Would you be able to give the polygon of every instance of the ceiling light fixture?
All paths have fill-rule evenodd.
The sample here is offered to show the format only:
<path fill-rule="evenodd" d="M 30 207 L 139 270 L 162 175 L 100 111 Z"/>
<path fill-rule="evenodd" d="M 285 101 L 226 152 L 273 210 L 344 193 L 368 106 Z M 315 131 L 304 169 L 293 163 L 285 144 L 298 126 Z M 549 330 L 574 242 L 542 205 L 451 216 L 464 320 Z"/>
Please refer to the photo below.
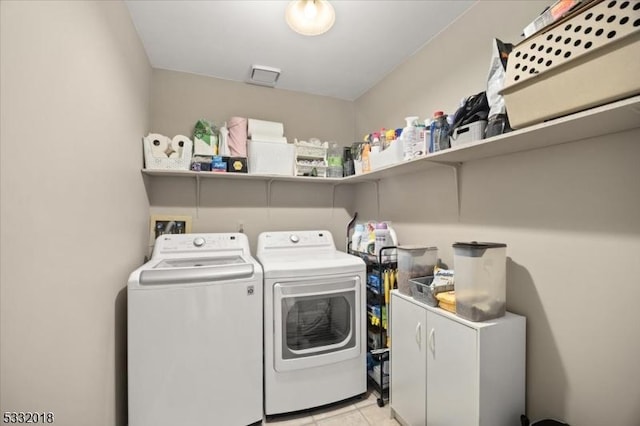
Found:
<path fill-rule="evenodd" d="M 285 16 L 287 23 L 294 31 L 303 35 L 312 36 L 323 34 L 331 28 L 335 21 L 335 12 L 333 6 L 326 0 L 292 0 L 286 8 Z"/>

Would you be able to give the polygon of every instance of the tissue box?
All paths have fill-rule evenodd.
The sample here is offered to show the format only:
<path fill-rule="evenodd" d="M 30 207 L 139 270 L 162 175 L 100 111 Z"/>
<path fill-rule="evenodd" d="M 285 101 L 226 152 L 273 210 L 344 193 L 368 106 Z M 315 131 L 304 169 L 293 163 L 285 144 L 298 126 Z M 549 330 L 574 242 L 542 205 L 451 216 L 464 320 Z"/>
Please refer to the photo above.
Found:
<path fill-rule="evenodd" d="M 212 157 L 211 166 L 211 171 L 213 172 L 222 173 L 226 173 L 227 171 L 229 157 L 223 156 L 214 156 Z"/>
<path fill-rule="evenodd" d="M 192 160 L 190 169 L 193 171 L 212 171 L 212 157 L 206 156 L 194 156 Z"/>

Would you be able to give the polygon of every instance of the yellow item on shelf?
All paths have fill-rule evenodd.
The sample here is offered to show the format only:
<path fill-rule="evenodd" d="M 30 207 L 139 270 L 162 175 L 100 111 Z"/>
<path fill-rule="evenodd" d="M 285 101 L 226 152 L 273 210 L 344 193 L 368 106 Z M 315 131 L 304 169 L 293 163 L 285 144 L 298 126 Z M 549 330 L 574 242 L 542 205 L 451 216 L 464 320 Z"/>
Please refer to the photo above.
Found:
<path fill-rule="evenodd" d="M 390 129 L 385 132 L 385 137 L 387 141 L 396 140 L 395 129 Z"/>
<path fill-rule="evenodd" d="M 439 303 L 438 304 L 439 307 L 450 312 L 454 313 L 456 312 L 456 308 L 455 291 L 448 291 L 446 292 L 439 293 L 435 295 L 435 296 Z"/>
<path fill-rule="evenodd" d="M 390 279 L 391 271 L 389 270 L 385 270 L 384 273 L 384 296 L 385 304 L 388 305 L 389 303 L 390 288 L 390 284 L 391 278 Z"/>
<path fill-rule="evenodd" d="M 378 317 L 371 315 L 370 316 L 370 321 L 371 325 L 376 326 L 378 326 L 380 323 L 380 319 Z"/>

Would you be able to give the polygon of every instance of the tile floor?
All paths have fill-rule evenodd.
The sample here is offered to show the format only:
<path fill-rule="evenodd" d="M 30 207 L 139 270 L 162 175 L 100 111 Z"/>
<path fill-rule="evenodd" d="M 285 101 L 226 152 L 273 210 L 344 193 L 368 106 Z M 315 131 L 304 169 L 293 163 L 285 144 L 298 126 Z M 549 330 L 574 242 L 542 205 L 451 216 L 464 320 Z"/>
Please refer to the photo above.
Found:
<path fill-rule="evenodd" d="M 378 395 L 374 392 L 369 391 L 363 398 L 355 398 L 315 410 L 308 411 L 298 414 L 279 416 L 273 417 L 267 421 L 262 422 L 264 425 L 275 426 L 300 426 L 307 425 L 330 426 L 398 426 L 399 424 L 396 420 L 390 418 L 390 411 L 388 403 L 383 407 L 378 407 L 376 400 Z"/>

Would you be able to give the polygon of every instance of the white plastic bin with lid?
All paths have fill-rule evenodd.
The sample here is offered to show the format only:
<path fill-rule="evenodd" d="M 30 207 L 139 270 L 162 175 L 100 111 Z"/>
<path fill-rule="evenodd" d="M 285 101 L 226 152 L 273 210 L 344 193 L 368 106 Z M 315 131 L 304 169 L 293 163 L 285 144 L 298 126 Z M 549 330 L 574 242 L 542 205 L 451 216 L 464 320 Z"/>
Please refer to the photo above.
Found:
<path fill-rule="evenodd" d="M 453 244 L 454 252 L 455 285 L 456 303 L 456 315 L 472 321 L 483 321 L 504 316 L 506 311 L 506 244 L 500 243 L 478 242 L 458 242 Z"/>
<path fill-rule="evenodd" d="M 248 174 L 268 174 L 294 176 L 294 153 L 295 149 L 293 144 L 252 140 L 248 140 L 247 144 L 248 160 Z"/>
<path fill-rule="evenodd" d="M 433 247 L 416 245 L 397 246 L 398 256 L 397 283 L 399 292 L 412 297 L 411 286 L 409 280 L 413 278 L 428 276 L 433 274 L 434 267 L 437 265 L 438 255 L 438 251 L 437 247 Z"/>

